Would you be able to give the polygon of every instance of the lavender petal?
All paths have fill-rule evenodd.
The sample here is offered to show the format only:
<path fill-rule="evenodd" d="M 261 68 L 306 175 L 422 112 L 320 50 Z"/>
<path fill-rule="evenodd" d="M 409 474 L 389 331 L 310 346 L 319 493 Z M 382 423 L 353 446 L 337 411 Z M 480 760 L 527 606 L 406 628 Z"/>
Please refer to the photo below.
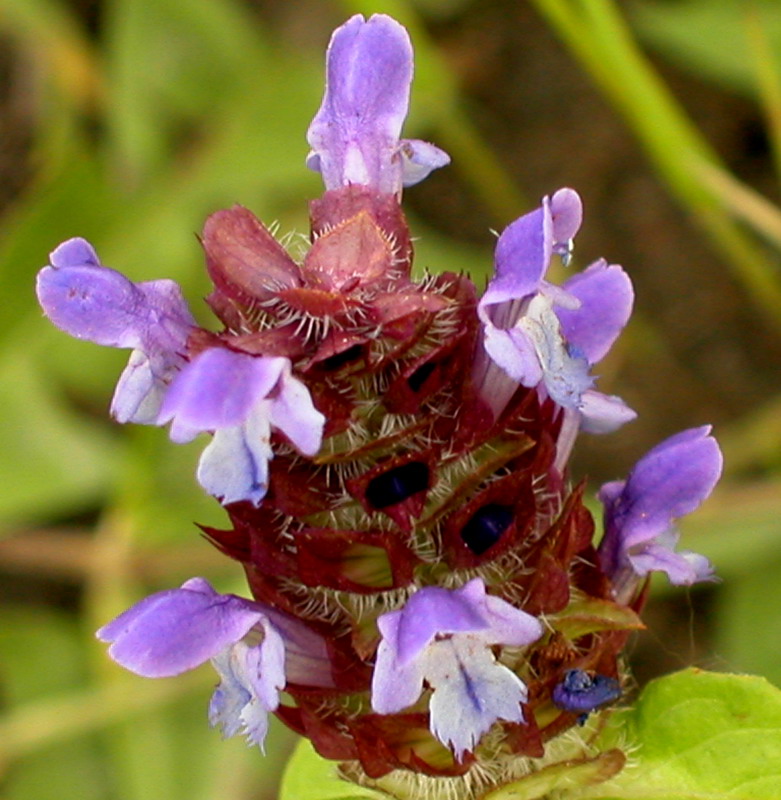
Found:
<path fill-rule="evenodd" d="M 619 265 L 607 265 L 604 260 L 599 260 L 580 273 L 572 277 L 562 287 L 581 302 L 577 309 L 557 308 L 556 312 L 565 338 L 570 345 L 576 347 L 593 366 L 604 357 L 627 322 L 631 314 L 634 297 L 631 281 Z"/>
<path fill-rule="evenodd" d="M 122 666 L 144 677 L 165 677 L 179 674 L 206 662 L 243 637 L 262 617 L 257 605 L 232 595 L 219 595 L 204 579 L 195 579 L 185 583 L 181 588 L 157 593 L 145 598 L 99 630 L 96 635 L 101 641 L 112 642 L 108 654 Z"/>

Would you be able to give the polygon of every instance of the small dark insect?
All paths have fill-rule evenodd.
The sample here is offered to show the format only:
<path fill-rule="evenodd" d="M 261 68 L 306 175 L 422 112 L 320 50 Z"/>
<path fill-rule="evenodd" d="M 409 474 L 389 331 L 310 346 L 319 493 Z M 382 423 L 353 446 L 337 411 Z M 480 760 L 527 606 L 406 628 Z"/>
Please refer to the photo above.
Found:
<path fill-rule="evenodd" d="M 616 679 L 602 675 L 590 673 L 579 669 L 571 669 L 566 672 L 563 680 L 554 687 L 552 698 L 555 705 L 562 710 L 573 712 L 580 712 L 577 721 L 580 726 L 584 724 L 590 712 L 614 702 L 621 696 L 621 688 L 619 683 Z"/>

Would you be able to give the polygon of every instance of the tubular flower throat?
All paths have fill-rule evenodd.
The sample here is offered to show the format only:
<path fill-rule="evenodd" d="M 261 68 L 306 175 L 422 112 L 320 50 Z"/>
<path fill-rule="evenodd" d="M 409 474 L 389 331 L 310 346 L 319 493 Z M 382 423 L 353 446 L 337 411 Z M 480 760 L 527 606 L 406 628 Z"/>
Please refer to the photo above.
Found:
<path fill-rule="evenodd" d="M 219 594 L 202 577 L 147 598 L 98 631 L 115 661 L 149 678 L 177 674 L 211 660 L 221 677 L 208 711 L 212 724 L 262 746 L 270 712 L 310 740 L 322 756 L 342 762 L 344 775 L 376 787 L 466 777 L 448 791 L 463 799 L 560 759 L 576 757 L 626 683 L 619 654 L 631 630 L 637 630 L 649 572 L 665 571 L 676 584 L 711 578 L 705 558 L 676 550 L 677 535 L 671 523 L 707 498 L 721 471 L 721 454 L 707 427 L 684 432 L 653 449 L 626 479 L 602 487 L 606 531 L 597 547 L 593 518 L 583 503 L 584 484 L 571 484 L 566 464 L 578 431 L 609 433 L 636 416 L 620 398 L 597 392 L 591 367 L 604 357 L 631 315 L 633 285 L 621 267 L 599 260 L 558 287 L 544 277 L 553 258 L 568 262 L 583 213 L 579 196 L 562 188 L 506 228 L 497 241 L 494 276 L 481 298 L 468 277 L 446 272 L 412 280 L 412 239 L 400 206 L 401 191 L 450 159 L 428 142 L 400 139 L 412 77 L 412 49 L 406 31 L 387 15 L 357 16 L 335 31 L 328 51 L 326 95 L 308 131 L 309 167 L 321 173 L 327 191 L 310 204 L 311 245 L 302 261 L 295 261 L 249 209 L 238 206 L 212 214 L 201 237 L 213 290 L 207 301 L 222 325 L 217 333 L 198 328 L 176 284 L 166 280 L 136 283 L 102 264 L 89 242 L 73 238 L 56 248 L 38 278 L 38 298 L 50 321 L 73 336 L 132 351 L 114 395 L 112 414 L 121 422 L 165 425 L 177 443 L 210 435 L 196 473 L 201 486 L 223 504 L 229 525 L 204 529 L 211 542 L 245 569 L 252 599 Z"/>

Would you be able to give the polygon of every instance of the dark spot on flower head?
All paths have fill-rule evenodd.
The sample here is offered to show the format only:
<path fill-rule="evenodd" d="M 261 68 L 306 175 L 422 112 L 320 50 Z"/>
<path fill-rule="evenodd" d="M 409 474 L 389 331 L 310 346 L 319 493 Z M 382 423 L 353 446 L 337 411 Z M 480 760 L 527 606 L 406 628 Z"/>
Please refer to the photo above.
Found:
<path fill-rule="evenodd" d="M 585 723 L 588 713 L 613 702 L 621 696 L 621 688 L 619 683 L 616 679 L 598 674 L 594 674 L 578 669 L 573 669 L 566 672 L 563 680 L 555 686 L 552 695 L 553 703 L 563 711 L 579 712 L 578 722 L 581 726 Z"/>
<path fill-rule="evenodd" d="M 369 483 L 366 490 L 366 498 L 375 508 L 380 509 L 402 502 L 411 496 L 429 487 L 429 467 L 423 462 L 411 462 L 391 469 L 373 478 Z"/>
<path fill-rule="evenodd" d="M 434 371 L 436 367 L 436 362 L 430 361 L 422 365 L 407 378 L 407 383 L 410 389 L 414 392 L 418 392 L 425 382 L 431 375 Z"/>
<path fill-rule="evenodd" d="M 361 344 L 356 344 L 348 348 L 327 358 L 323 359 L 320 363 L 321 367 L 326 371 L 334 371 L 351 362 L 357 360 L 362 354 L 363 348 Z"/>
<path fill-rule="evenodd" d="M 492 503 L 484 506 L 474 513 L 461 531 L 461 537 L 464 542 L 475 555 L 481 555 L 500 540 L 501 536 L 511 523 L 513 519 L 513 512 L 511 507 Z"/>

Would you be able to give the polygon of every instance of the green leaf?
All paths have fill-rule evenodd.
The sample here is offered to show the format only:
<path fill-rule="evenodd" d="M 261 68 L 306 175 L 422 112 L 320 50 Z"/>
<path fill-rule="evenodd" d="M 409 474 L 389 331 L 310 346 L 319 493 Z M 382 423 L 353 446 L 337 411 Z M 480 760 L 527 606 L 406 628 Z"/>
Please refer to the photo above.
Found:
<path fill-rule="evenodd" d="M 278 800 L 387 800 L 389 795 L 349 783 L 339 778 L 337 774 L 337 763 L 324 759 L 317 754 L 308 740 L 302 740 L 296 748 L 285 770 Z"/>
<path fill-rule="evenodd" d="M 603 747 L 624 746 L 629 748 L 629 765 L 615 777 L 597 787 L 574 791 L 566 798 L 610 800 L 775 800 L 781 796 L 781 691 L 760 677 L 711 673 L 692 668 L 654 681 L 646 687 L 635 708 L 615 714 L 600 741 Z"/>

